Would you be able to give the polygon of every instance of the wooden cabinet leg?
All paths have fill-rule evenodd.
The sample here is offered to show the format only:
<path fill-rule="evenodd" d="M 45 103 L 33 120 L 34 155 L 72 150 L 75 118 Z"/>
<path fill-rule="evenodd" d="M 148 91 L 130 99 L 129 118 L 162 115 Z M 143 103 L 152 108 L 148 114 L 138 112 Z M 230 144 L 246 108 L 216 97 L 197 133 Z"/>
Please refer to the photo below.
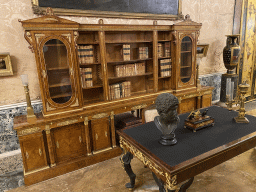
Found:
<path fill-rule="evenodd" d="M 125 187 L 130 189 L 134 188 L 135 184 L 135 180 L 136 176 L 132 170 L 130 163 L 133 158 L 133 155 L 129 152 L 124 151 L 124 153 L 120 159 L 122 163 L 124 168 L 130 179 L 130 183 L 128 183 L 124 186 L 127 186 Z"/>
<path fill-rule="evenodd" d="M 50 167 L 52 167 L 56 166 L 55 155 L 54 157 L 53 147 L 50 131 L 50 127 L 46 125 L 45 132 L 46 130 L 46 135 L 48 148 L 49 154 L 50 163 Z"/>

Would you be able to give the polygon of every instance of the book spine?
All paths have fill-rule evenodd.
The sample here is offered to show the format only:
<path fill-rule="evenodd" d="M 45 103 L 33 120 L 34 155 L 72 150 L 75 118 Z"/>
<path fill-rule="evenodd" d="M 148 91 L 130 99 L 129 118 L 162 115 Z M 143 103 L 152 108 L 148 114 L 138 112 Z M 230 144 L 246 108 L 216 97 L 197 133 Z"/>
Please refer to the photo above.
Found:
<path fill-rule="evenodd" d="M 82 56 L 81 58 L 82 54 L 81 52 L 82 52 L 81 46 L 79 44 L 78 46 L 78 60 L 79 64 L 82 64 Z"/>
<path fill-rule="evenodd" d="M 143 54 L 143 47 L 139 47 L 139 59 L 144 59 Z"/>
<path fill-rule="evenodd" d="M 165 42 L 165 57 L 170 57 L 171 56 L 170 53 L 170 42 Z"/>
<path fill-rule="evenodd" d="M 124 44 L 123 47 L 123 60 L 126 61 L 130 60 L 130 45 L 128 44 Z"/>
<path fill-rule="evenodd" d="M 158 43 L 158 57 L 163 57 L 163 48 L 162 43 Z"/>
<path fill-rule="evenodd" d="M 85 76 L 84 80 L 85 78 L 85 87 L 92 87 L 93 86 L 92 79 L 92 68 L 85 68 L 85 74 L 84 72 Z"/>
<path fill-rule="evenodd" d="M 94 62 L 93 55 L 93 45 L 89 45 L 88 48 L 88 63 L 93 63 Z"/>
<path fill-rule="evenodd" d="M 145 47 L 145 59 L 149 58 L 148 57 L 148 47 Z"/>

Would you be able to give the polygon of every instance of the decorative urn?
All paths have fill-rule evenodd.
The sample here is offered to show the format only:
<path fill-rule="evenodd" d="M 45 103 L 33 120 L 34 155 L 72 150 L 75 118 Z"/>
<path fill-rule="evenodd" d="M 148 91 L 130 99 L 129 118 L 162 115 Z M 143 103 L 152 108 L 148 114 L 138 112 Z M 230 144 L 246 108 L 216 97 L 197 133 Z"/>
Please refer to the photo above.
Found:
<path fill-rule="evenodd" d="M 223 50 L 223 58 L 224 64 L 227 70 L 227 74 L 234 74 L 234 70 L 238 64 L 238 60 L 240 55 L 240 47 L 238 43 L 238 38 L 239 40 L 240 35 L 227 35 L 227 38 L 226 45 Z"/>

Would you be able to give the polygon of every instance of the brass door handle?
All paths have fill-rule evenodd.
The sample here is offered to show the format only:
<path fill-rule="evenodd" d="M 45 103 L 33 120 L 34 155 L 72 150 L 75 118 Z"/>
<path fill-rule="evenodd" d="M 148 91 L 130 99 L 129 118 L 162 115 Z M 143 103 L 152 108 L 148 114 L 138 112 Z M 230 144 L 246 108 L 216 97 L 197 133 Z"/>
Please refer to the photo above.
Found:
<path fill-rule="evenodd" d="M 107 131 L 105 131 L 105 137 L 109 136 L 108 135 Z"/>
<path fill-rule="evenodd" d="M 26 157 L 28 160 L 29 156 L 28 152 L 26 152 L 26 153 Z"/>
<path fill-rule="evenodd" d="M 97 141 L 98 139 L 98 135 L 96 133 L 95 137 Z"/>
<path fill-rule="evenodd" d="M 42 152 L 40 148 L 39 149 L 39 155 L 42 156 Z"/>
<path fill-rule="evenodd" d="M 79 138 L 79 142 L 82 143 L 82 139 L 80 135 Z"/>
<path fill-rule="evenodd" d="M 57 140 L 56 145 L 58 149 L 59 147 L 59 142 Z"/>

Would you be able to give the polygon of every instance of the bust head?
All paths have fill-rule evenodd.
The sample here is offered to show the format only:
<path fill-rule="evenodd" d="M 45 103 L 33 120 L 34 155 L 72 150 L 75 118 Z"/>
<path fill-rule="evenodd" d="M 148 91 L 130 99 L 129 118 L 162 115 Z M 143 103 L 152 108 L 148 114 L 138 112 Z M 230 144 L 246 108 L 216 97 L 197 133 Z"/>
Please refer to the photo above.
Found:
<path fill-rule="evenodd" d="M 163 93 L 158 96 L 156 100 L 156 108 L 160 118 L 159 117 L 160 123 L 164 124 L 167 126 L 172 123 L 177 123 L 179 120 L 178 113 L 177 115 L 177 110 L 179 102 L 177 98 L 177 97 L 172 94 L 168 93 Z"/>

